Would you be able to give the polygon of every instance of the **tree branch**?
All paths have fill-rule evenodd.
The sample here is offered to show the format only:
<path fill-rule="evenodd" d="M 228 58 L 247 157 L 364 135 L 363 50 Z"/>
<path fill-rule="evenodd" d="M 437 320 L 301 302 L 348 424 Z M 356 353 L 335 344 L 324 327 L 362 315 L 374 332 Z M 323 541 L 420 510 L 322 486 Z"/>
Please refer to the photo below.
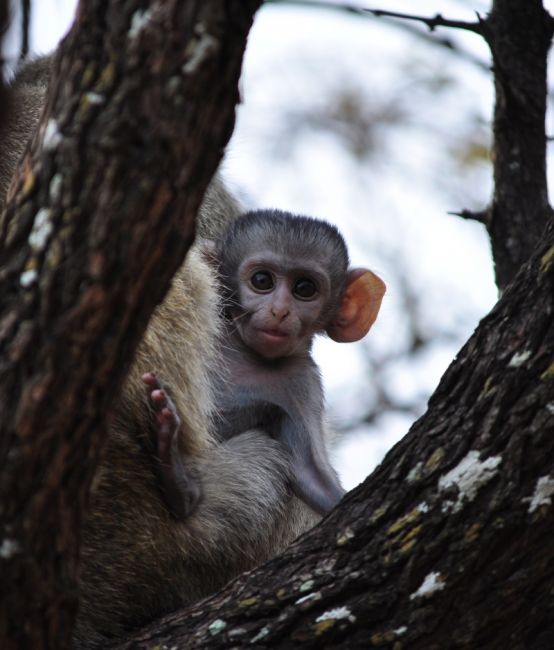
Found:
<path fill-rule="evenodd" d="M 21 20 L 21 38 L 20 59 L 25 59 L 29 53 L 29 40 L 31 19 L 32 7 L 32 0 L 21 0 L 21 9 L 22 13 Z"/>
<path fill-rule="evenodd" d="M 487 224 L 489 220 L 489 214 L 487 210 L 477 211 L 472 211 L 465 209 L 458 212 L 454 211 L 450 211 L 446 214 L 463 218 L 463 219 L 476 221 L 483 224 Z"/>
<path fill-rule="evenodd" d="M 546 111 L 547 79 L 547 57 L 554 32 L 554 22 L 544 8 L 541 0 L 495 0 L 487 21 L 487 40 L 493 56 L 496 95 L 493 122 L 493 152 L 494 192 L 488 224 L 495 264 L 496 281 L 500 289 L 504 289 L 530 255 L 552 216 L 548 203 L 546 167 L 546 141 L 544 128 Z"/>
<path fill-rule="evenodd" d="M 434 31 L 438 27 L 444 27 L 460 29 L 483 35 L 483 21 L 478 13 L 478 22 L 473 22 L 459 21 L 443 18 L 442 14 L 437 14 L 433 17 L 426 17 L 378 9 L 365 9 L 363 10 L 377 17 L 388 17 L 424 23 L 428 27 L 430 31 Z"/>
<path fill-rule="evenodd" d="M 472 53 L 462 49 L 457 43 L 447 38 L 443 38 L 435 36 L 431 37 L 425 32 L 402 22 L 395 22 L 394 24 L 401 29 L 408 30 L 410 34 L 433 45 L 442 47 L 467 60 L 481 69 L 489 71 L 491 66 L 472 54 Z M 347 4 L 339 2 L 326 2 L 318 0 L 265 0 L 263 4 L 285 4 L 310 8 L 332 10 L 366 18 L 371 16 L 372 12 L 357 5 Z"/>
<path fill-rule="evenodd" d="M 286 4 L 296 6 L 301 6 L 310 8 L 325 9 L 329 9 L 355 15 L 364 17 L 367 15 L 364 9 L 356 5 L 339 2 L 327 2 L 319 0 L 264 0 L 263 4 Z"/>

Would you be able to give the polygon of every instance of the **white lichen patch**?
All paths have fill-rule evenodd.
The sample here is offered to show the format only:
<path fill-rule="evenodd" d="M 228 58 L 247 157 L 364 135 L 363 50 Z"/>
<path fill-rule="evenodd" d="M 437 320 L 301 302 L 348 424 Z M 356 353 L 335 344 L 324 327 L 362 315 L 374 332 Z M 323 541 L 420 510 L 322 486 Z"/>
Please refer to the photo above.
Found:
<path fill-rule="evenodd" d="M 423 467 L 423 462 L 418 462 L 410 471 L 405 479 L 409 482 L 407 483 L 412 483 L 416 482 L 421 479 Z"/>
<path fill-rule="evenodd" d="M 396 636 L 400 636 L 404 635 L 407 631 L 408 630 L 407 626 L 402 626 L 392 631 Z"/>
<path fill-rule="evenodd" d="M 57 122 L 52 118 L 48 120 L 44 131 L 42 147 L 47 151 L 52 151 L 56 149 L 62 141 L 63 137 L 59 129 Z"/>
<path fill-rule="evenodd" d="M 253 637 L 250 641 L 250 645 L 251 644 L 255 643 L 262 639 L 269 634 L 269 628 L 268 626 L 264 626 L 257 635 Z"/>
<path fill-rule="evenodd" d="M 34 268 L 29 270 L 25 271 L 21 274 L 20 279 L 20 283 L 22 287 L 26 288 L 31 286 L 37 281 L 38 277 L 37 271 Z"/>
<path fill-rule="evenodd" d="M 18 542 L 12 539 L 7 538 L 2 541 L 2 543 L 0 546 L 0 557 L 3 559 L 9 559 L 19 552 L 20 548 Z"/>
<path fill-rule="evenodd" d="M 423 582 L 417 591 L 410 595 L 410 600 L 413 600 L 417 598 L 426 598 L 445 588 L 445 581 L 438 572 L 432 572 L 426 576 Z"/>
<path fill-rule="evenodd" d="M 554 493 L 554 478 L 549 475 L 546 475 L 538 479 L 533 496 L 532 496 L 528 510 L 530 514 L 542 506 L 550 506 L 552 503 L 552 496 Z"/>
<path fill-rule="evenodd" d="M 198 36 L 191 42 L 187 48 L 188 61 L 182 67 L 183 74 L 194 74 L 202 63 L 214 53 L 218 50 L 219 46 L 218 40 L 208 33 L 204 24 L 199 24 L 196 29 Z"/>
<path fill-rule="evenodd" d="M 336 546 L 342 546 L 346 544 L 355 537 L 354 531 L 349 527 L 348 527 L 338 534 L 336 540 Z"/>
<path fill-rule="evenodd" d="M 424 501 L 417 506 L 417 510 L 421 513 L 424 514 L 428 512 L 429 510 L 429 505 Z"/>
<path fill-rule="evenodd" d="M 315 574 L 319 575 L 332 572 L 334 569 L 336 562 L 336 558 L 326 558 L 320 562 L 314 572 Z"/>
<path fill-rule="evenodd" d="M 314 592 L 302 597 L 295 601 L 295 604 L 298 605 L 306 603 L 314 602 L 320 600 L 322 597 L 321 592 Z"/>
<path fill-rule="evenodd" d="M 228 632 L 229 637 L 233 637 L 240 636 L 246 634 L 246 630 L 247 629 L 238 627 L 233 629 Z"/>
<path fill-rule="evenodd" d="M 29 243 L 35 252 L 42 251 L 46 246 L 49 237 L 53 229 L 53 226 L 50 219 L 50 210 L 46 208 L 41 208 L 36 214 L 31 232 L 29 238 Z"/>
<path fill-rule="evenodd" d="M 325 612 L 316 618 L 316 623 L 329 620 L 338 620 L 347 619 L 353 623 L 356 621 L 356 618 L 348 608 L 343 606 L 336 608 L 332 609 Z"/>
<path fill-rule="evenodd" d="M 554 415 L 554 402 L 551 402 L 546 405 L 546 408 L 550 414 Z"/>
<path fill-rule="evenodd" d="M 152 17 L 152 12 L 150 9 L 146 10 L 142 9 L 137 9 L 134 13 L 131 18 L 131 23 L 130 28 L 128 33 L 128 37 L 132 39 L 136 38 L 140 33 L 146 27 L 150 21 Z"/>
<path fill-rule="evenodd" d="M 213 636 L 215 636 L 220 633 L 227 627 L 227 623 L 221 619 L 217 619 L 211 623 L 208 627 L 209 632 Z"/>
<path fill-rule="evenodd" d="M 53 176 L 51 181 L 49 185 L 49 193 L 51 201 L 54 202 L 58 201 L 61 195 L 61 192 L 63 179 L 61 174 L 58 173 Z"/>
<path fill-rule="evenodd" d="M 508 364 L 508 367 L 515 368 L 519 367 L 525 363 L 532 355 L 532 351 L 526 350 L 521 352 L 517 352 L 513 355 Z"/>
<path fill-rule="evenodd" d="M 91 104 L 94 105 L 100 105 L 104 103 L 106 98 L 102 95 L 98 93 L 92 92 L 87 92 L 85 95 L 86 100 Z"/>
<path fill-rule="evenodd" d="M 500 456 L 494 457 L 490 457 L 483 461 L 480 460 L 480 453 L 476 450 L 471 450 L 457 466 L 439 479 L 438 486 L 439 490 L 443 491 L 455 486 L 458 488 L 458 497 L 456 501 L 445 501 L 443 508 L 444 512 L 451 510 L 455 512 L 459 511 L 465 503 L 472 501 L 481 487 L 491 480 L 498 472 L 498 467 L 502 460 Z"/>

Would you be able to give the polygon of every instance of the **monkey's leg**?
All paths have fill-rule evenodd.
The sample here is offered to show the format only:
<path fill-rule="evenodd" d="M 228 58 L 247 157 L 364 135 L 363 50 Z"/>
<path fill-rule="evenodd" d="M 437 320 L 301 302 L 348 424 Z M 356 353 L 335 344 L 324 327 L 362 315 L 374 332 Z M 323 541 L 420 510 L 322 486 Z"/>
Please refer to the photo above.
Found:
<path fill-rule="evenodd" d="M 145 373 L 142 379 L 147 386 L 150 401 L 155 411 L 155 429 L 157 436 L 157 447 L 159 462 L 160 477 L 167 507 L 176 519 L 183 519 L 191 515 L 197 507 L 201 497 L 201 490 L 198 482 L 184 465 L 178 444 L 181 421 L 177 413 L 176 409 L 167 392 L 153 373 Z"/>

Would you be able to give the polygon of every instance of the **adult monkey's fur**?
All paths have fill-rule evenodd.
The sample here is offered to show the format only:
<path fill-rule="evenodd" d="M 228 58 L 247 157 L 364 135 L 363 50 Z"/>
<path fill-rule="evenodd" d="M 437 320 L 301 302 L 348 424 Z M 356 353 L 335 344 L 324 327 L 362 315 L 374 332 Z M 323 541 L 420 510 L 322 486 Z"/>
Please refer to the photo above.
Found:
<path fill-rule="evenodd" d="M 76 647 L 97 648 L 160 615 L 195 601 L 221 587 L 231 578 L 273 556 L 320 518 L 292 494 L 289 487 L 290 464 L 281 445 L 261 431 L 248 431 L 222 443 L 213 437 L 210 419 L 214 408 L 207 372 L 217 353 L 215 343 L 219 326 L 218 299 L 212 269 L 198 249 L 193 246 L 166 297 L 154 313 L 115 408 L 106 445 L 93 482 L 89 511 L 82 531 L 80 605 L 74 638 Z M 174 405 L 182 420 L 180 446 L 189 467 L 200 482 L 202 497 L 195 513 L 180 523 L 168 512 L 156 472 L 155 434 L 142 373 L 156 370 L 169 387 Z M 4 207 L 8 186 L 27 142 L 36 128 L 45 101 L 50 73 L 50 57 L 43 57 L 22 66 L 12 85 L 13 109 L 0 133 L 0 212 Z M 199 236 L 211 237 L 238 214 L 238 204 L 216 176 L 199 211 Z"/>

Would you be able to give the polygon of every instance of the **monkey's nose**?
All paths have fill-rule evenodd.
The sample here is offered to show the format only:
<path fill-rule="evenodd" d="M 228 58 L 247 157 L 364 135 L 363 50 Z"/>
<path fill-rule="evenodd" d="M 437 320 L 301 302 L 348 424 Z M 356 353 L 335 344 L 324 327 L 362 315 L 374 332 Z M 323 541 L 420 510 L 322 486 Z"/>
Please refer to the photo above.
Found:
<path fill-rule="evenodd" d="M 271 308 L 271 314 L 277 319 L 281 321 L 285 318 L 287 317 L 290 312 L 288 308 L 287 307 L 283 307 L 279 308 L 278 306 L 273 305 Z"/>

